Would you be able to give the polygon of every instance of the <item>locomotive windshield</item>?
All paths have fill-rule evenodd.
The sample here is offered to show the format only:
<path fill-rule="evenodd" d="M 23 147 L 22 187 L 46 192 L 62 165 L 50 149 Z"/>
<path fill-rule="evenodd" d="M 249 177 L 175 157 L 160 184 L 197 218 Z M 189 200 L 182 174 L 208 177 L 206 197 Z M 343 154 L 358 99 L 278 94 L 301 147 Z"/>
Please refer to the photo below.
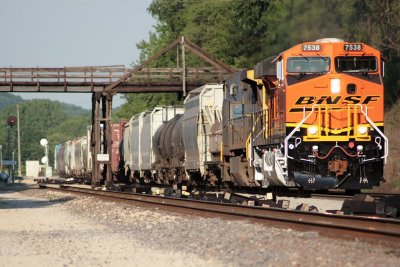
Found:
<path fill-rule="evenodd" d="M 337 72 L 352 72 L 359 73 L 376 72 L 377 70 L 377 62 L 376 57 L 363 57 L 351 56 L 347 56 L 345 57 L 336 57 L 335 60 L 335 68 Z"/>
<path fill-rule="evenodd" d="M 288 58 L 287 65 L 287 72 L 292 73 L 324 73 L 330 70 L 330 58 L 328 57 L 290 57 L 292 58 Z"/>

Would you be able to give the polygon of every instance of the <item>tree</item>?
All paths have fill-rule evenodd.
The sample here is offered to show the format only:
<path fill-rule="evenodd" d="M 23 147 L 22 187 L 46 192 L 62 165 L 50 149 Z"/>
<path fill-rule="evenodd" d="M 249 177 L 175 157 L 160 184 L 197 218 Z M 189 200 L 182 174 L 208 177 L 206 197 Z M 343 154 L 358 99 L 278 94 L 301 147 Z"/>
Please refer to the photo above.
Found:
<path fill-rule="evenodd" d="M 118 110 L 117 115 L 120 119 L 130 119 L 134 115 L 141 112 L 146 110 L 150 110 L 159 105 L 164 106 L 168 106 L 172 105 L 181 104 L 181 101 L 179 101 L 176 93 L 136 93 L 134 94 L 125 94 L 125 98 L 127 101 L 127 103 L 121 106 L 120 110 Z"/>
<path fill-rule="evenodd" d="M 18 104 L 24 102 L 24 100 L 19 96 L 14 95 L 10 93 L 5 92 L 1 92 L 3 93 L 0 93 L 0 111 L 8 106 Z"/>
<path fill-rule="evenodd" d="M 383 0 L 379 1 L 367 0 L 352 0 L 343 2 L 346 12 L 347 23 L 346 32 L 348 39 L 352 41 L 364 42 L 380 50 L 387 61 L 385 83 L 385 102 L 387 107 L 391 107 L 399 99 L 400 85 L 400 74 L 399 76 L 400 63 L 400 1 L 394 0 Z"/>
<path fill-rule="evenodd" d="M 87 126 L 90 125 L 90 117 L 88 112 L 85 116 L 68 116 L 64 110 L 64 105 L 57 101 L 43 100 L 30 100 L 22 103 L 19 108 L 20 112 L 21 149 L 22 163 L 28 160 L 39 160 L 43 155 L 43 148 L 39 143 L 42 138 L 48 139 L 50 148 L 49 153 L 50 162 L 53 162 L 54 157 L 52 148 L 55 144 L 62 143 L 68 140 L 85 135 Z M 5 108 L 0 115 L 0 143 L 3 148 L 3 159 L 5 159 L 6 151 L 8 151 L 8 144 L 7 139 L 8 131 L 7 118 L 11 115 L 16 116 L 16 107 L 13 105 Z M 12 144 L 11 151 L 16 154 L 16 143 L 17 138 L 16 127 L 11 128 L 12 140 Z"/>
<path fill-rule="evenodd" d="M 341 38 L 347 41 L 364 42 L 381 50 L 384 57 L 388 59 L 385 80 L 385 100 L 389 107 L 399 98 L 400 81 L 398 69 L 400 68 L 400 0 L 284 0 L 278 1 L 272 0 L 154 0 L 148 8 L 150 14 L 158 20 L 154 33 L 150 34 L 149 40 L 140 42 L 137 47 L 141 50 L 140 63 L 183 34 L 216 57 L 237 68 L 252 68 L 256 64 L 266 58 L 277 54 L 300 42 L 311 41 L 327 37 L 334 37 Z M 139 110 L 132 108 L 133 104 L 139 107 L 141 103 L 151 103 L 151 97 L 147 95 L 133 95 L 127 98 L 127 103 L 122 108 L 126 115 L 130 112 Z M 176 66 L 176 54 L 173 50 L 151 66 L 158 67 L 171 67 Z M 188 64 L 203 64 L 197 58 L 188 56 L 187 60 Z"/>
<path fill-rule="evenodd" d="M 148 41 L 142 41 L 136 46 L 141 50 L 140 63 L 144 62 L 145 60 L 182 35 L 187 37 L 218 58 L 233 65 L 236 61 L 235 57 L 241 52 L 236 48 L 241 46 L 234 42 L 236 41 L 230 31 L 234 31 L 236 26 L 232 24 L 232 20 L 226 19 L 233 16 L 232 8 L 226 8 L 237 1 L 230 0 L 219 1 L 207 0 L 203 1 L 165 0 L 155 0 L 150 6 L 148 10 L 158 21 L 156 28 L 156 33 L 151 33 Z M 127 101 L 116 114 L 121 118 L 128 118 L 141 111 L 152 108 L 157 105 L 169 105 L 181 103 L 178 94 L 165 93 L 163 94 L 127 94 L 124 96 Z M 176 52 L 172 51 L 150 65 L 152 67 L 174 67 L 177 65 Z M 187 66 L 208 66 L 202 60 L 191 54 L 187 54 L 186 59 Z M 246 4 L 246 0 L 240 0 L 239 3 Z M 236 16 L 243 19 L 240 13 Z M 246 56 L 240 55 L 242 59 Z M 248 23 L 247 27 L 251 27 Z M 249 35 L 253 33 L 249 31 Z"/>

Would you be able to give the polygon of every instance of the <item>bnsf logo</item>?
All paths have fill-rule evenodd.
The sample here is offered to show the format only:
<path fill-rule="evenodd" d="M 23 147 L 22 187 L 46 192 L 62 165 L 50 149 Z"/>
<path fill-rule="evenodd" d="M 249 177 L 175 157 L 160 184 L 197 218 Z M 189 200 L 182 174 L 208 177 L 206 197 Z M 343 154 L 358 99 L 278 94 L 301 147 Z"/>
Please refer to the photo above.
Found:
<path fill-rule="evenodd" d="M 374 102 L 378 101 L 381 96 L 366 96 L 364 99 L 360 96 L 348 96 L 346 97 L 342 100 L 341 96 L 337 96 L 333 98 L 331 97 L 333 96 L 322 96 L 318 98 L 313 96 L 300 96 L 295 103 L 295 105 L 299 105 L 303 106 L 305 105 L 320 104 L 334 105 L 339 103 L 344 104 L 361 104 L 366 105 L 370 103 L 370 102 Z M 290 112 L 299 112 L 304 110 L 301 108 L 292 108 L 291 107 Z"/>
<path fill-rule="evenodd" d="M 312 96 L 301 96 L 303 97 L 299 97 L 295 104 L 296 105 L 322 104 L 324 103 L 329 104 L 337 104 L 341 101 L 341 96 L 335 96 L 337 97 L 333 98 L 330 96 L 322 96 L 319 98 Z M 367 96 L 363 100 L 361 96 L 347 96 L 342 103 L 343 104 L 367 104 L 374 101 L 379 101 L 377 100 L 381 97 L 379 96 Z"/>

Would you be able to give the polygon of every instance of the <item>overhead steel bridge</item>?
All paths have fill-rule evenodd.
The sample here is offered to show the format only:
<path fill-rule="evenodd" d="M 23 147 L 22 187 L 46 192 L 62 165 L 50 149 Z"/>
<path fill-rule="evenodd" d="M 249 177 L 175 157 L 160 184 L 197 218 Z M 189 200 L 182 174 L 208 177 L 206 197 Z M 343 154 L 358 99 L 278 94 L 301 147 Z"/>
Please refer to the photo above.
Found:
<path fill-rule="evenodd" d="M 214 58 L 204 50 L 186 38 L 180 37 L 140 65 L 130 69 L 126 68 L 122 65 L 110 66 L 71 67 L 57 68 L 17 68 L 13 67 L 5 68 L 0 68 L 0 92 L 71 92 L 94 93 L 135 93 L 142 92 L 146 93 L 155 92 L 183 92 L 183 96 L 188 91 L 207 83 L 213 83 L 222 81 L 227 75 L 235 71 L 231 67 L 219 60 Z M 153 68 L 149 67 L 152 63 L 176 47 L 177 49 L 177 68 Z M 187 66 L 185 62 L 186 49 L 194 55 L 206 62 L 210 67 L 200 67 L 192 68 Z M 179 61 L 179 54 L 182 56 Z"/>
<path fill-rule="evenodd" d="M 109 86 L 117 82 L 125 75 L 133 71 L 123 66 L 94 66 L 92 67 L 37 68 L 0 68 L 0 92 L 72 92 L 89 93 L 102 92 Z M 185 75 L 187 92 L 206 83 L 222 81 L 228 73 L 224 68 L 217 69 L 213 67 L 200 67 L 198 68 L 186 68 L 183 75 L 183 68 L 145 68 L 138 70 L 131 75 L 128 80 L 118 83 L 114 88 L 116 93 L 157 92 L 182 92 L 182 77 Z"/>

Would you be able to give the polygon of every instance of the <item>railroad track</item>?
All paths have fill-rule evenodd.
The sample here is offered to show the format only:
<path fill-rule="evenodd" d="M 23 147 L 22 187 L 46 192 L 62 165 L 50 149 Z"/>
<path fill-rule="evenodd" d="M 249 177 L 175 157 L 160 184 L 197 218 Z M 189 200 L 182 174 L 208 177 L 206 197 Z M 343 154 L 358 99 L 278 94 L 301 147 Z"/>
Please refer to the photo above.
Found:
<path fill-rule="evenodd" d="M 94 190 L 86 188 L 61 185 L 47 185 L 41 184 L 40 187 L 52 190 L 102 197 L 114 200 L 140 203 L 159 207 L 172 208 L 175 212 L 185 211 L 195 215 L 215 216 L 232 219 L 245 219 L 274 226 L 288 228 L 293 228 L 297 230 L 316 231 L 324 235 L 336 237 L 353 238 L 359 238 L 370 241 L 389 242 L 396 245 L 400 244 L 400 220 L 374 217 L 354 216 L 330 214 L 289 210 L 274 208 L 246 206 L 222 203 L 176 198 L 164 197 L 134 193 L 130 193 Z"/>
<path fill-rule="evenodd" d="M 275 196 L 282 197 L 304 198 L 336 200 L 340 201 L 354 199 L 355 196 L 367 195 L 371 197 L 376 200 L 382 199 L 386 197 L 393 196 L 397 196 L 400 194 L 375 193 L 371 192 L 367 193 L 348 194 L 344 192 L 339 192 L 333 191 L 328 193 L 314 192 L 300 192 L 296 190 L 292 190 L 290 191 L 281 191 L 275 192 Z M 81 184 L 90 184 L 90 178 L 78 178 L 76 177 L 72 179 L 70 184 L 65 181 L 69 179 L 59 180 L 61 179 L 51 179 L 47 178 L 43 179 L 37 179 L 37 183 L 50 184 L 62 184 L 66 185 Z M 267 191 L 259 192 L 261 191 L 251 191 L 249 192 L 241 190 L 233 190 L 233 193 L 244 197 L 249 196 L 264 196 Z M 160 185 L 152 184 L 142 185 L 136 188 L 143 189 L 149 191 L 153 187 L 157 187 Z M 203 188 L 198 189 L 204 193 L 208 191 Z M 219 189 L 223 191 L 225 189 Z"/>

